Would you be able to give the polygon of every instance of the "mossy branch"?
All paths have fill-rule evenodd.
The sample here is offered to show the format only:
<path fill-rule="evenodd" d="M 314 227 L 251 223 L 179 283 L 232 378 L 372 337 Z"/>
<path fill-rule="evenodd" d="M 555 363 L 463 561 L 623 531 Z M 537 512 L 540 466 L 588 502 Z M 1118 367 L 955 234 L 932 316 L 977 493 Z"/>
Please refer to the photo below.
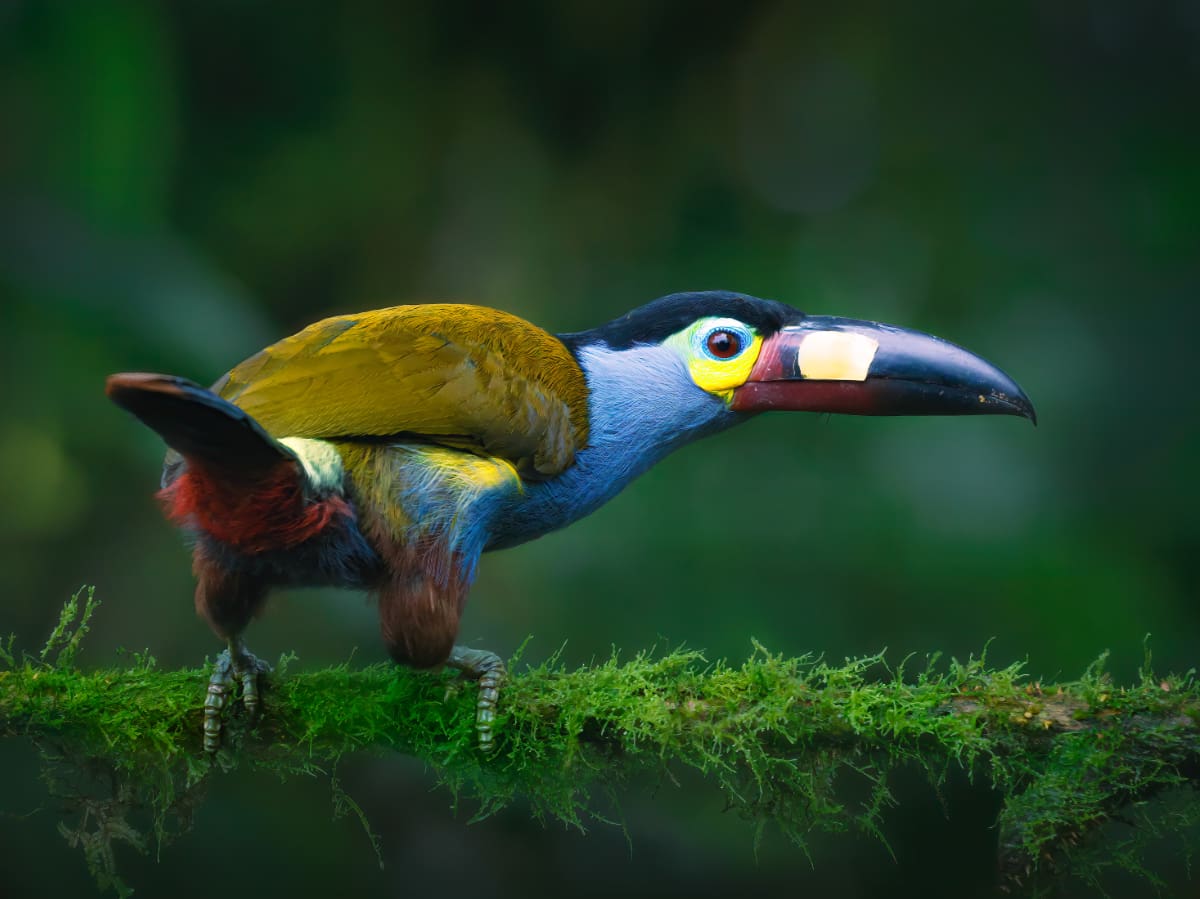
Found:
<path fill-rule="evenodd" d="M 243 762 L 277 771 L 332 771 L 340 757 L 352 751 L 397 752 L 422 758 L 452 790 L 478 798 L 484 815 L 520 796 L 529 799 L 535 811 L 580 824 L 594 789 L 610 790 L 631 772 L 694 768 L 716 782 L 733 805 L 761 822 L 773 822 L 800 844 L 811 830 L 856 828 L 879 834 L 882 813 L 891 802 L 887 773 L 899 764 L 918 763 L 938 782 L 952 765 L 988 778 L 1007 799 L 999 820 L 1001 874 L 1012 884 L 1065 868 L 1092 879 L 1106 862 L 1136 866 L 1136 853 L 1107 847 L 1082 868 L 1077 862 L 1103 823 L 1119 815 L 1145 814 L 1147 797 L 1200 781 L 1200 689 L 1192 675 L 1157 678 L 1146 668 L 1134 684 L 1114 686 L 1099 659 L 1076 681 L 1047 685 L 1029 681 L 1018 664 L 996 669 L 983 658 L 889 668 L 879 655 L 832 665 L 818 659 L 775 656 L 761 647 L 741 666 L 707 662 L 699 653 L 679 651 L 567 670 L 554 660 L 510 676 L 501 695 L 496 754 L 484 758 L 474 745 L 474 686 L 448 674 L 424 675 L 386 665 L 292 673 L 285 658 L 268 683 L 263 720 L 249 728 L 238 704 L 229 716 L 224 747 L 215 759 L 201 752 L 201 705 L 207 670 L 160 671 L 148 655 L 135 656 L 130 666 L 85 672 L 73 666 L 81 628 L 77 596 L 41 657 L 16 658 L 10 644 L 0 648 L 0 735 L 31 737 L 55 763 L 54 784 L 62 784 L 61 768 L 105 770 L 112 795 L 81 800 L 82 826 L 64 833 L 83 845 L 101 881 L 121 889 L 112 864 L 112 840 L 139 843 L 122 810 L 149 808 L 160 840 L 172 816 L 185 820 L 198 788 L 210 774 Z M 849 807 L 840 788 L 842 780 L 866 781 L 866 799 Z M 1190 797 L 1171 813 L 1187 825 L 1200 818 Z M 82 610 L 82 626 L 95 606 L 89 597 Z M 345 796 L 342 809 L 358 808 Z"/>

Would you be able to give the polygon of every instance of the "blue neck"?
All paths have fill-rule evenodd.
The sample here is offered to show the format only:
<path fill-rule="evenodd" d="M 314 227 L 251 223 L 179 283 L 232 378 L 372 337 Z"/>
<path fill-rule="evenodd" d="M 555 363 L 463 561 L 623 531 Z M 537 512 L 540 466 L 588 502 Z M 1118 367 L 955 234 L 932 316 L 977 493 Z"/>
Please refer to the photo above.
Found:
<path fill-rule="evenodd" d="M 677 448 L 738 423 L 745 417 L 729 411 L 724 401 L 695 386 L 679 353 L 660 345 L 634 347 L 618 351 L 599 344 L 579 348 L 577 355 L 589 383 L 590 434 L 587 447 L 577 453 L 574 465 L 549 481 L 527 483 L 523 493 L 501 504 L 488 524 L 491 536 L 486 549 L 497 549 L 520 544 L 572 523 L 597 509 L 642 473 Z"/>

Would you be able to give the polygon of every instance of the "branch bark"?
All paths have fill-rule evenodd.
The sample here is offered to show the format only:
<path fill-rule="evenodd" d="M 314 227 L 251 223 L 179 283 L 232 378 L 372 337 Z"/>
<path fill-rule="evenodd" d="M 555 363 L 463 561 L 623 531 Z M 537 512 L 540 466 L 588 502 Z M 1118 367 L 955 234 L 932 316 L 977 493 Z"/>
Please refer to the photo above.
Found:
<path fill-rule="evenodd" d="M 1095 876 L 1089 865 L 1124 861 L 1107 851 L 1093 852 L 1101 824 L 1134 810 L 1143 815 L 1148 796 L 1200 782 L 1200 689 L 1190 676 L 1158 678 L 1145 671 L 1136 683 L 1115 687 L 1098 661 L 1077 681 L 1045 686 L 1024 678 L 1019 665 L 996 669 L 980 659 L 938 665 L 936 657 L 916 672 L 889 669 L 879 656 L 832 666 L 811 658 L 785 659 L 760 649 L 743 665 L 709 664 L 697 653 L 677 652 L 567 671 L 552 662 L 510 677 L 501 693 L 496 754 L 484 757 L 475 746 L 473 685 L 446 674 L 426 675 L 386 666 L 291 673 L 282 663 L 264 693 L 265 715 L 253 726 L 236 703 L 228 717 L 224 746 L 215 758 L 201 752 L 204 670 L 163 671 L 141 657 L 132 666 L 85 672 L 73 666 L 78 639 L 67 630 L 63 665 L 43 657 L 0 662 L 0 736 L 32 738 L 60 766 L 103 766 L 117 786 L 104 813 L 110 831 L 121 838 L 122 808 L 146 802 L 155 812 L 155 831 L 195 800 L 197 787 L 215 772 L 242 763 L 277 770 L 330 770 L 347 751 L 399 752 L 421 757 L 452 789 L 479 797 L 486 812 L 522 795 L 541 811 L 578 823 L 594 788 L 610 789 L 632 771 L 686 766 L 704 772 L 742 810 L 775 823 L 797 842 L 813 829 L 843 829 L 848 824 L 876 834 L 890 798 L 887 773 L 896 765 L 917 762 L 936 780 L 951 764 L 988 777 L 1006 797 L 998 828 L 1001 873 L 1010 886 L 1063 870 Z M 866 778 L 868 799 L 852 808 L 843 803 L 842 782 Z M 68 838 L 96 843 L 97 835 L 67 830 Z M 1183 817 L 1200 820 L 1189 797 Z"/>

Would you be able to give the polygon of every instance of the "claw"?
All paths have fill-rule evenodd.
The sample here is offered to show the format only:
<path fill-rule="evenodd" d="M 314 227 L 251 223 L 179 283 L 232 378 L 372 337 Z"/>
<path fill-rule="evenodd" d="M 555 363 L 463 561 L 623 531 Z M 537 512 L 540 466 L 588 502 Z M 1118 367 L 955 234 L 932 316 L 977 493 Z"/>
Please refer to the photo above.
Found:
<path fill-rule="evenodd" d="M 252 722 L 256 720 L 261 709 L 259 686 L 259 675 L 268 674 L 273 670 L 270 665 L 243 650 L 243 655 L 240 675 L 242 686 L 242 691 L 243 704 Z"/>
<path fill-rule="evenodd" d="M 203 745 L 206 753 L 216 753 L 220 747 L 222 726 L 222 712 L 233 692 L 235 681 L 241 681 L 243 704 L 251 721 L 256 720 L 260 711 L 259 676 L 270 672 L 271 666 L 248 652 L 239 640 L 230 642 L 229 647 L 219 655 L 209 682 L 204 706 Z"/>
<path fill-rule="evenodd" d="M 487 651 L 455 646 L 446 664 L 459 670 L 478 681 L 478 694 L 476 706 L 476 729 L 479 748 L 485 755 L 495 751 L 494 734 L 493 730 L 500 686 L 506 673 L 503 661 L 498 655 Z"/>
<path fill-rule="evenodd" d="M 227 649 L 218 657 L 208 685 L 204 706 L 203 743 L 205 752 L 214 753 L 220 748 L 221 713 L 227 701 L 233 686 L 232 663 Z"/>

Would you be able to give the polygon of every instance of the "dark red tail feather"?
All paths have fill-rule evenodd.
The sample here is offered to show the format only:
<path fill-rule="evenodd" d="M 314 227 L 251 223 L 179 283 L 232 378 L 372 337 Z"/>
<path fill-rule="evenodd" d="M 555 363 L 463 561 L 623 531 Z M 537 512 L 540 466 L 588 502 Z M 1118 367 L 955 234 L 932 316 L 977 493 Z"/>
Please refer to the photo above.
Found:
<path fill-rule="evenodd" d="M 201 464 L 189 463 L 187 470 L 158 493 L 167 517 L 177 525 L 195 527 L 240 552 L 250 554 L 293 547 L 320 533 L 333 521 L 353 516 L 345 499 L 335 494 L 316 501 L 306 496 L 303 472 L 298 462 L 285 460 L 250 484 L 233 482 Z"/>
<path fill-rule="evenodd" d="M 120 373 L 107 378 L 106 391 L 110 399 L 160 435 L 164 441 L 192 464 L 201 463 L 224 478 L 252 481 L 284 462 L 296 462 L 296 456 L 273 438 L 247 413 L 203 387 L 181 377 L 147 373 Z"/>
<path fill-rule="evenodd" d="M 168 518 L 176 524 L 197 529 L 240 552 L 251 554 L 296 546 L 325 529 L 335 519 L 353 515 L 344 499 L 336 494 L 318 499 L 307 495 L 306 475 L 295 454 L 268 434 L 250 415 L 205 388 L 180 377 L 145 373 L 123 373 L 108 377 L 107 396 L 156 432 L 186 461 L 186 468 L 167 463 L 170 475 L 159 495 Z"/>

